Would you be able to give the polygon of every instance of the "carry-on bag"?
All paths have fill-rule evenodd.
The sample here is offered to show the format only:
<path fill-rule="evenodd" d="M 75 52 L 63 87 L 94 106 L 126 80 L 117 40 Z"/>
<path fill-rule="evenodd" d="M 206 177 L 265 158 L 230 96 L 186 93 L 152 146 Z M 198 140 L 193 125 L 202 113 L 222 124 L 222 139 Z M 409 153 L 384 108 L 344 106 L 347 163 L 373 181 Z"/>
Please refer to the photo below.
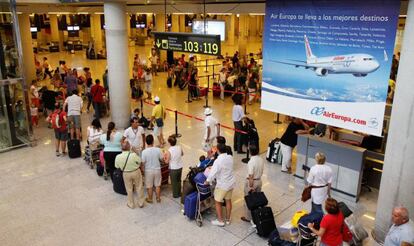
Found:
<path fill-rule="evenodd" d="M 123 171 L 124 171 L 130 155 L 132 153 L 128 153 L 128 155 L 123 168 L 122 170 L 119 168 L 115 170 L 112 177 L 113 185 L 113 190 L 117 193 L 124 195 L 128 195 L 127 194 L 123 178 Z"/>
<path fill-rule="evenodd" d="M 270 233 L 276 229 L 276 226 L 274 218 L 272 209 L 269 207 L 261 207 L 256 209 L 251 212 L 252 214 L 253 223 L 255 224 L 257 232 L 258 235 L 262 237 L 268 237 Z"/>
<path fill-rule="evenodd" d="M 190 219 L 195 219 L 197 204 L 197 192 L 194 192 L 189 194 L 185 197 L 184 206 L 184 212 L 186 216 Z"/>
<path fill-rule="evenodd" d="M 249 192 L 249 194 L 248 195 L 244 197 L 246 204 L 247 208 L 251 211 L 257 209 L 257 208 L 266 206 L 268 203 L 268 201 L 264 193 L 265 192 Z"/>
<path fill-rule="evenodd" d="M 76 139 L 72 139 L 67 142 L 68 150 L 68 154 L 70 158 L 76 158 L 81 157 L 81 152 L 80 141 Z"/>

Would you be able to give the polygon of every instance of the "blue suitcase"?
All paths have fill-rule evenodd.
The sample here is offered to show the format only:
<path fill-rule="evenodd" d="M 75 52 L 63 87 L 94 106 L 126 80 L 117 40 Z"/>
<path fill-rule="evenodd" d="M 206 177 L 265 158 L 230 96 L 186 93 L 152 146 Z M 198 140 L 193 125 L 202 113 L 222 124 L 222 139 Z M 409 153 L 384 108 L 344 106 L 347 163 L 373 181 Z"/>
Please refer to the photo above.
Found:
<path fill-rule="evenodd" d="M 194 178 L 193 180 L 195 184 L 204 184 L 207 178 L 206 177 L 203 172 L 199 172 Z"/>
<path fill-rule="evenodd" d="M 195 219 L 197 204 L 197 192 L 194 192 L 189 194 L 185 197 L 184 206 L 184 212 L 186 216 L 190 219 Z"/>

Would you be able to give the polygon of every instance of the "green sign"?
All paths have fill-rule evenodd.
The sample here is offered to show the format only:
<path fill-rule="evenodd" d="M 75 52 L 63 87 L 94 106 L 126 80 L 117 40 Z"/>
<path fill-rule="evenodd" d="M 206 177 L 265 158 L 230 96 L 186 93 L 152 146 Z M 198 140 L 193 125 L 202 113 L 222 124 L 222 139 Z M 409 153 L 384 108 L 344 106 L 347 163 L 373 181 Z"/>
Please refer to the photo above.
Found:
<path fill-rule="evenodd" d="M 194 53 L 208 55 L 212 55 L 216 56 L 221 55 L 221 46 L 220 35 L 209 35 L 186 33 L 160 32 L 153 32 L 155 39 L 155 44 L 158 49 L 175 51 L 182 52 Z"/>

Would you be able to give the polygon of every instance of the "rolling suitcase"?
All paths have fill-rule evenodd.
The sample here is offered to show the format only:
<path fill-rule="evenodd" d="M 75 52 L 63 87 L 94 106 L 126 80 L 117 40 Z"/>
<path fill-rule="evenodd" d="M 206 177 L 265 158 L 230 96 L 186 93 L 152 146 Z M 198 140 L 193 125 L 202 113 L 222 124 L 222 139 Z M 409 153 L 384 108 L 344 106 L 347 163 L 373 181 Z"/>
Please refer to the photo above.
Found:
<path fill-rule="evenodd" d="M 204 184 L 204 183 L 206 180 L 207 179 L 203 172 L 199 172 L 194 178 L 194 180 L 193 178 L 194 183 L 199 184 Z"/>
<path fill-rule="evenodd" d="M 184 206 L 184 212 L 186 216 L 190 219 L 195 219 L 197 204 L 197 192 L 192 192 L 194 193 L 191 193 L 185 197 Z"/>
<path fill-rule="evenodd" d="M 96 171 L 98 176 L 103 176 L 104 172 L 104 168 L 103 163 L 100 162 L 102 161 L 98 161 L 96 167 Z"/>
<path fill-rule="evenodd" d="M 247 208 L 251 211 L 257 209 L 257 208 L 266 206 L 268 203 L 268 201 L 264 193 L 262 192 L 251 192 L 246 196 L 244 197 L 246 204 Z"/>
<path fill-rule="evenodd" d="M 208 89 L 209 88 L 200 88 L 199 91 L 199 97 L 205 97 L 207 95 Z"/>
<path fill-rule="evenodd" d="M 253 223 L 256 225 L 257 234 L 262 237 L 268 237 L 270 233 L 276 229 L 276 225 L 274 219 L 273 213 L 271 208 L 269 207 L 262 207 L 256 209 L 251 212 L 252 214 Z"/>
<path fill-rule="evenodd" d="M 77 158 L 81 157 L 81 152 L 80 141 L 76 139 L 72 139 L 67 142 L 68 150 L 68 154 L 70 158 Z"/>
<path fill-rule="evenodd" d="M 276 138 L 269 143 L 266 156 L 266 160 L 272 163 L 281 164 L 282 162 L 282 156 L 281 147 L 281 143 L 279 138 Z"/>

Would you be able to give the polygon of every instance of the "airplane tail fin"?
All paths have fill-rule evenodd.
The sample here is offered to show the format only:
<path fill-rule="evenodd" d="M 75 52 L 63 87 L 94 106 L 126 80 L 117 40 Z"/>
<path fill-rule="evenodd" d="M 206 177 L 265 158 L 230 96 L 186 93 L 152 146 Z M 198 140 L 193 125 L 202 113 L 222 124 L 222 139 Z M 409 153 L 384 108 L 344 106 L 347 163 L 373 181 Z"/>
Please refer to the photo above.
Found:
<path fill-rule="evenodd" d="M 384 61 L 388 61 L 388 56 L 386 50 L 384 50 Z"/>
<path fill-rule="evenodd" d="M 306 53 L 307 61 L 309 62 L 311 60 L 316 58 L 317 57 L 313 55 L 309 42 L 309 41 L 306 35 L 304 35 L 304 39 L 305 43 Z"/>

